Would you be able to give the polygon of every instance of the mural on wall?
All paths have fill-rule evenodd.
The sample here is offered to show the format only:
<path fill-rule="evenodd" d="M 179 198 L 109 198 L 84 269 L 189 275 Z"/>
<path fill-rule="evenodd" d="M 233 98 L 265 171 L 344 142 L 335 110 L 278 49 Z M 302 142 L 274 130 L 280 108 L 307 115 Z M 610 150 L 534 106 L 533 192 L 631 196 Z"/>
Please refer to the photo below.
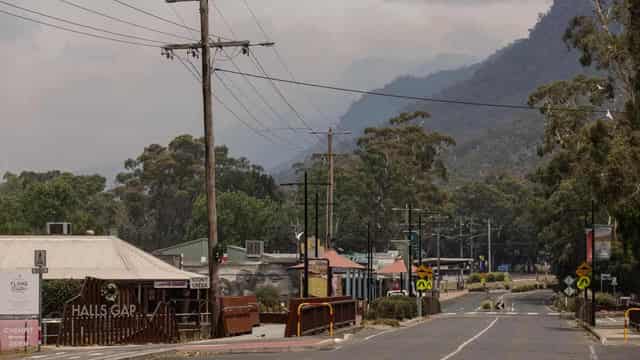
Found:
<path fill-rule="evenodd" d="M 281 296 L 286 297 L 298 294 L 296 283 L 293 279 L 295 272 L 288 271 L 287 267 L 280 264 L 262 264 L 260 265 L 251 267 L 247 266 L 228 268 L 228 270 L 220 274 L 220 281 L 221 291 L 224 296 L 238 296 L 251 295 L 259 288 L 267 286 L 272 286 L 278 289 Z"/>

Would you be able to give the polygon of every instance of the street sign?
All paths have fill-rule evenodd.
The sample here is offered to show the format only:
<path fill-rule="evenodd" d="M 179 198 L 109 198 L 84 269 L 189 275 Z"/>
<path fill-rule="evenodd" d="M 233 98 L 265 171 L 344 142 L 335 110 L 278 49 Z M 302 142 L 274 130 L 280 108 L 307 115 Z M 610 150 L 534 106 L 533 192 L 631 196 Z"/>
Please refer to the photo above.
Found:
<path fill-rule="evenodd" d="M 48 268 L 46 267 L 33 267 L 32 269 L 32 273 L 35 274 L 43 274 L 48 273 Z"/>
<path fill-rule="evenodd" d="M 601 280 L 606 281 L 611 280 L 611 274 L 607 273 L 601 273 Z"/>
<path fill-rule="evenodd" d="M 616 287 L 614 286 L 618 286 L 617 277 L 612 277 L 611 280 L 611 286 Z"/>
<path fill-rule="evenodd" d="M 578 289 L 583 290 L 589 287 L 591 280 L 588 276 L 582 276 L 578 279 L 577 284 Z"/>
<path fill-rule="evenodd" d="M 46 255 L 46 250 L 34 250 L 34 267 L 45 267 L 47 266 Z"/>
<path fill-rule="evenodd" d="M 428 278 L 426 277 L 430 278 L 433 276 L 433 272 L 432 268 L 425 265 L 422 265 L 418 267 L 416 271 L 417 276 L 421 279 Z"/>
<path fill-rule="evenodd" d="M 433 284 L 432 280 L 428 279 L 420 279 L 416 281 L 416 289 L 419 291 L 425 291 L 430 290 L 433 288 Z"/>
<path fill-rule="evenodd" d="M 563 290 L 563 292 L 569 297 L 573 297 L 571 296 L 575 295 L 576 291 L 573 287 L 568 287 Z"/>
<path fill-rule="evenodd" d="M 567 275 L 564 279 L 564 283 L 569 287 L 571 287 L 575 281 L 575 278 L 570 275 Z"/>
<path fill-rule="evenodd" d="M 583 277 L 588 276 L 592 271 L 592 267 L 586 262 L 584 262 L 577 268 L 576 273 L 579 277 Z"/>

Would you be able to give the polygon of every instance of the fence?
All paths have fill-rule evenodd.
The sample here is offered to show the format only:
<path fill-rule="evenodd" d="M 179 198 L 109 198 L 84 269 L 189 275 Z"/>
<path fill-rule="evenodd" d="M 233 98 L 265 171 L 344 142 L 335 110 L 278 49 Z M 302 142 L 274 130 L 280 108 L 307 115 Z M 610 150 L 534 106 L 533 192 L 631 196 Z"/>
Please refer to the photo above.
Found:
<path fill-rule="evenodd" d="M 322 332 L 328 330 L 331 318 L 329 307 L 318 305 L 324 303 L 330 303 L 333 309 L 333 319 L 335 327 L 341 327 L 355 325 L 356 317 L 356 301 L 349 297 L 326 297 L 322 298 L 301 298 L 291 299 L 289 303 L 289 315 L 285 330 L 285 337 L 297 336 L 297 329 L 298 321 L 300 321 L 301 333 L 303 335 Z M 304 303 L 311 304 L 301 308 L 301 314 L 298 319 L 298 309 L 299 305 Z"/>

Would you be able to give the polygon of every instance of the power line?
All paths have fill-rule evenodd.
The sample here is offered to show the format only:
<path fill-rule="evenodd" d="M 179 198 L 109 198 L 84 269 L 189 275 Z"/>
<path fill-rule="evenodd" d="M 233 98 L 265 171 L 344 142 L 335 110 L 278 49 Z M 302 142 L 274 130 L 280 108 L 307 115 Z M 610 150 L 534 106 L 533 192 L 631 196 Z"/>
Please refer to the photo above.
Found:
<path fill-rule="evenodd" d="M 247 0 L 243 0 L 244 5 L 250 14 L 257 26 L 260 30 L 264 36 L 266 41 L 271 41 L 269 36 L 259 20 L 255 13 L 250 6 Z M 285 62 L 283 57 L 275 46 L 271 48 L 275 52 L 276 57 L 281 65 L 288 74 L 292 80 L 296 81 L 297 80 L 293 73 Z M 307 95 L 306 98 L 309 103 L 319 115 L 329 122 L 331 122 L 328 116 L 323 112 L 320 109 Z"/>
<path fill-rule="evenodd" d="M 153 32 L 177 38 L 190 40 L 193 41 L 193 38 L 186 37 L 171 33 L 159 30 L 149 27 L 125 20 L 108 14 L 103 12 L 98 11 L 72 2 L 68 0 L 58 0 L 61 2 L 66 4 L 77 8 L 90 13 L 104 17 L 108 19 L 139 28 Z"/>
<path fill-rule="evenodd" d="M 355 89 L 326 85 L 308 82 L 296 81 L 255 74 L 230 70 L 219 68 L 214 68 L 214 71 L 218 71 L 228 73 L 245 76 L 273 81 L 286 83 L 303 86 L 326 89 L 335 91 L 353 93 L 412 100 L 428 102 L 462 105 L 499 108 L 526 110 L 537 110 L 544 109 L 566 111 L 581 111 L 595 113 L 606 113 L 610 110 L 588 110 L 576 108 L 559 108 L 537 107 L 524 105 L 504 104 L 488 103 L 468 101 L 411 96 Z M 625 112 L 616 112 L 620 114 Z"/>
<path fill-rule="evenodd" d="M 290 109 L 296 116 L 304 126 L 306 126 L 309 130 L 313 129 L 311 127 L 304 119 L 301 115 L 295 108 L 287 99 L 284 95 L 276 85 L 274 81 L 270 80 L 270 83 L 276 92 Z M 264 68 L 259 61 L 257 57 L 253 52 L 254 51 L 249 50 L 250 58 L 254 60 L 256 65 L 263 74 L 266 79 L 270 79 Z"/>
<path fill-rule="evenodd" d="M 277 118 L 284 122 L 289 123 L 291 122 L 285 120 L 266 100 L 249 79 L 245 78 L 245 80 L 253 89 L 258 95 L 265 104 L 272 112 Z M 210 3 L 221 18 L 226 27 L 228 28 L 232 36 L 236 37 L 235 32 L 230 24 L 220 9 L 214 3 Z M 238 65 L 227 55 L 227 56 L 232 63 L 236 70 L 241 71 Z M 253 64 L 259 72 L 260 70 L 257 64 L 251 59 Z M 290 131 L 294 131 L 293 127 L 289 126 Z M 285 98 L 284 101 L 288 102 Z"/>
<path fill-rule="evenodd" d="M 105 36 L 90 33 L 78 30 L 73 29 L 39 20 L 16 14 L 0 9 L 0 13 L 2 13 L 31 22 L 39 24 L 74 33 L 91 37 L 132 45 L 147 47 L 158 48 L 163 48 L 160 46 L 131 41 L 113 38 Z"/>
<path fill-rule="evenodd" d="M 145 10 L 129 4 L 121 0 L 112 0 L 121 5 L 129 8 L 154 18 L 161 21 L 195 32 L 200 33 L 200 30 L 190 26 L 183 24 L 178 23 Z M 211 35 L 221 39 L 230 40 L 230 39 L 214 34 Z"/>
<path fill-rule="evenodd" d="M 165 42 L 160 41 L 143 37 L 116 32 L 88 25 L 81 24 L 76 22 L 37 11 L 19 6 L 2 0 L 0 0 L 0 4 L 2 4 L 22 10 L 31 13 L 58 21 L 76 26 L 85 28 L 100 32 L 118 36 L 128 38 L 150 42 L 164 44 Z"/>
<path fill-rule="evenodd" d="M 229 112 L 235 118 L 242 124 L 253 132 L 257 135 L 263 138 L 276 145 L 280 145 L 281 144 L 276 144 L 272 138 L 268 137 L 260 130 L 253 127 L 245 121 L 236 113 L 222 101 L 219 97 L 212 93 L 213 98 Z M 176 57 L 179 61 L 190 73 L 198 83 L 201 83 L 202 79 L 197 69 L 193 69 L 186 63 L 188 62 L 193 65 L 189 59 L 183 59 L 180 55 L 176 55 Z"/>
<path fill-rule="evenodd" d="M 276 134 L 271 132 L 249 109 L 246 104 L 244 104 L 226 83 L 221 77 L 220 75 L 216 74 L 217 77 L 220 81 L 223 86 L 228 92 L 241 106 L 245 111 L 257 124 L 263 128 L 257 130 L 270 133 L 273 137 L 285 142 L 294 147 L 299 147 L 288 140 Z"/>

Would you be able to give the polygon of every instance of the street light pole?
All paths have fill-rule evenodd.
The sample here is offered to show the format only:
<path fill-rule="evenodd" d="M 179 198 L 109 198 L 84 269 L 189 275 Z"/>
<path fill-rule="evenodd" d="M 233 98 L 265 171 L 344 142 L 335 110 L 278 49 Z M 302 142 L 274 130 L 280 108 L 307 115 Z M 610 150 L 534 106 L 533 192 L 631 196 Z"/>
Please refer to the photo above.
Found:
<path fill-rule="evenodd" d="M 412 283 L 412 266 L 413 268 L 412 261 L 412 241 L 411 243 L 412 235 L 412 204 L 409 203 L 408 214 L 409 248 L 409 253 L 408 257 L 409 263 L 407 267 L 408 269 L 408 293 L 410 297 L 413 296 Z"/>
<path fill-rule="evenodd" d="M 308 265 L 308 228 L 308 197 L 307 193 L 308 183 L 308 176 L 306 170 L 304 173 L 304 267 L 303 290 L 303 298 L 309 298 L 308 289 L 308 278 L 309 272 Z"/>
<path fill-rule="evenodd" d="M 595 200 L 592 199 L 591 203 L 592 231 L 591 251 L 592 255 L 592 276 L 593 280 L 595 280 L 596 270 L 596 261 L 595 246 L 596 236 L 595 213 Z M 596 325 L 596 317 L 595 282 L 591 280 L 592 301 L 591 312 L 591 324 L 594 328 Z"/>
<path fill-rule="evenodd" d="M 491 218 L 488 218 L 488 272 L 491 273 L 492 271 L 492 256 L 491 237 Z"/>

